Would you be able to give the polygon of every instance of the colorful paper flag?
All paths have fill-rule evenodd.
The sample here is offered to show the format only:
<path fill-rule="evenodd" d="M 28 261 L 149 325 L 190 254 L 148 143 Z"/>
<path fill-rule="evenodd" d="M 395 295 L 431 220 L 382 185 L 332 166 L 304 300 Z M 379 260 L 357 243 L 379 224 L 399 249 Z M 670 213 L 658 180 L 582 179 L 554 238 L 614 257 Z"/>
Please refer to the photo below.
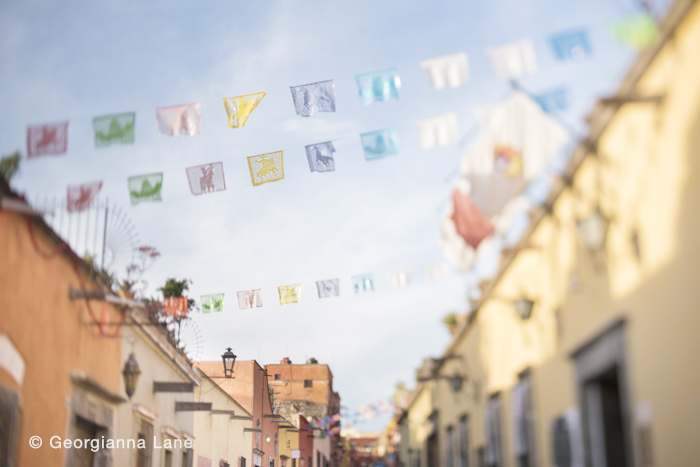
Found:
<path fill-rule="evenodd" d="M 83 211 L 89 208 L 95 198 L 101 189 L 102 185 L 102 181 L 67 187 L 67 209 L 70 213 Z"/>
<path fill-rule="evenodd" d="M 261 289 L 250 289 L 252 290 L 241 291 L 237 292 L 237 296 L 238 300 L 239 308 L 241 310 L 258 307 L 262 307 L 262 300 Z"/>
<path fill-rule="evenodd" d="M 485 50 L 490 60 L 494 74 L 499 78 L 515 78 L 525 74 L 534 74 L 537 70 L 534 48 L 530 40 L 525 39 L 520 41 L 510 43 L 495 47 L 489 48 Z"/>
<path fill-rule="evenodd" d="M 419 136 L 422 149 L 429 149 L 438 146 L 440 147 L 445 146 L 456 141 L 458 136 L 457 117 L 455 113 L 449 113 L 434 118 L 418 121 L 417 125 L 419 129 Z"/>
<path fill-rule="evenodd" d="M 319 143 L 305 146 L 308 161 L 311 172 L 318 172 L 335 171 L 335 168 L 333 155 L 335 150 L 331 141 Z"/>
<path fill-rule="evenodd" d="M 284 179 L 283 151 L 276 152 L 247 157 L 252 182 L 254 187 L 255 186 Z"/>
<path fill-rule="evenodd" d="M 580 60 L 591 55 L 592 51 L 586 30 L 575 30 L 554 35 L 550 37 L 550 42 L 555 54 L 556 58 L 560 60 L 565 60 L 569 59 Z"/>
<path fill-rule="evenodd" d="M 562 87 L 535 96 L 535 99 L 545 112 L 550 113 L 562 110 L 566 110 L 568 107 L 568 93 L 567 89 Z"/>
<path fill-rule="evenodd" d="M 201 133 L 201 106 L 199 102 L 193 103 L 159 108 L 155 109 L 160 131 L 164 134 L 172 136 L 183 135 L 193 136 Z"/>
<path fill-rule="evenodd" d="M 405 287 L 409 284 L 410 280 L 410 270 L 406 269 L 400 269 L 402 270 L 389 271 L 388 276 L 391 287 L 397 288 L 398 287 Z"/>
<path fill-rule="evenodd" d="M 449 275 L 449 269 L 447 265 L 443 262 L 436 263 L 430 264 L 425 267 L 425 274 L 426 278 L 430 281 L 437 281 L 446 279 Z"/>
<path fill-rule="evenodd" d="M 164 299 L 162 303 L 164 315 L 173 317 L 177 319 L 187 317 L 188 309 L 188 301 L 187 297 L 169 297 Z"/>
<path fill-rule="evenodd" d="M 133 144 L 135 139 L 134 133 L 135 121 L 135 112 L 126 113 L 103 116 L 93 118 L 93 126 L 95 143 L 95 147 L 107 147 L 114 143 L 121 144 Z"/>
<path fill-rule="evenodd" d="M 291 284 L 293 285 L 279 286 L 278 289 L 279 297 L 280 301 L 280 305 L 283 305 L 295 303 L 299 303 L 301 300 L 301 284 Z"/>
<path fill-rule="evenodd" d="M 363 274 L 359 275 L 356 275 L 351 278 L 354 290 L 356 294 L 362 293 L 369 292 L 374 290 L 374 280 L 372 274 Z"/>
<path fill-rule="evenodd" d="M 442 89 L 446 87 L 456 88 L 466 83 L 469 77 L 468 68 L 468 58 L 466 53 L 461 53 L 457 54 L 449 55 L 426 60 L 420 62 L 421 67 L 427 72 L 431 86 L 435 89 Z"/>
<path fill-rule="evenodd" d="M 153 174 L 134 176 L 128 179 L 128 184 L 132 206 L 142 202 L 153 201 L 162 201 L 161 192 L 163 181 L 163 173 L 153 173 Z"/>
<path fill-rule="evenodd" d="M 192 194 L 196 196 L 204 193 L 208 193 L 220 191 L 224 191 L 226 188 L 222 161 L 188 168 L 186 170 Z"/>
<path fill-rule="evenodd" d="M 69 121 L 30 126 L 27 129 L 27 154 L 28 158 L 50 155 L 58 155 L 65 154 L 67 150 L 68 127 Z"/>
<path fill-rule="evenodd" d="M 659 38 L 659 29 L 655 20 L 651 14 L 647 12 L 643 12 L 631 16 L 621 21 L 614 23 L 612 27 L 613 33 L 619 42 L 623 45 L 631 47 L 637 50 L 644 50 L 656 44 Z"/>
<path fill-rule="evenodd" d="M 309 117 L 314 115 L 319 112 L 335 112 L 335 87 L 333 79 L 325 81 L 290 87 L 297 115 L 304 117 Z"/>
<path fill-rule="evenodd" d="M 339 279 L 329 279 L 327 280 L 318 281 L 316 282 L 318 293 L 318 298 L 325 298 L 339 295 Z"/>
<path fill-rule="evenodd" d="M 223 99 L 228 117 L 228 125 L 232 128 L 236 128 L 244 126 L 253 110 L 255 109 L 265 96 L 266 92 L 259 92 L 246 95 L 226 98 Z"/>
<path fill-rule="evenodd" d="M 224 306 L 224 293 L 218 294 L 202 295 L 201 298 L 202 310 L 204 313 L 215 312 L 223 312 Z"/>
<path fill-rule="evenodd" d="M 400 79 L 396 68 L 355 75 L 362 105 L 366 106 L 374 102 L 381 102 L 399 99 L 399 90 L 401 86 Z"/>
<path fill-rule="evenodd" d="M 455 224 L 457 232 L 465 241 L 472 248 L 476 249 L 483 239 L 492 234 L 496 230 L 490 221 L 478 208 L 471 200 L 469 196 L 464 194 L 456 188 L 453 192 L 453 205 L 454 211 L 451 219 Z"/>
<path fill-rule="evenodd" d="M 366 161 L 383 158 L 392 155 L 398 155 L 398 146 L 399 142 L 397 129 L 393 128 L 389 128 L 371 132 L 360 134 Z"/>

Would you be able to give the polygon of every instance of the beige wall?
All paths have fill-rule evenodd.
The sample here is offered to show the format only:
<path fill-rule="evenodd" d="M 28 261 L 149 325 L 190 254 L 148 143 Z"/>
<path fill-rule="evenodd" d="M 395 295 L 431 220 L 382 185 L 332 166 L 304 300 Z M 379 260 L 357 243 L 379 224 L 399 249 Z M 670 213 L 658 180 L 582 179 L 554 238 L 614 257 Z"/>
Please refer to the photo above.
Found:
<path fill-rule="evenodd" d="M 240 457 L 246 458 L 246 465 L 252 465 L 251 451 L 252 439 L 252 432 L 244 432 L 245 428 L 252 428 L 252 420 L 231 420 L 229 416 L 224 414 L 214 414 L 207 412 L 194 412 L 195 455 L 193 464 L 197 466 L 200 457 L 211 460 L 213 466 L 218 466 L 220 460 L 224 460 L 232 466 L 238 466 Z M 198 371 L 198 373 L 202 379 L 202 383 L 200 387 L 195 388 L 195 402 L 212 402 L 212 410 L 234 411 L 236 416 L 253 416 L 211 380 Z"/>
<path fill-rule="evenodd" d="M 463 414 L 470 415 L 472 463 L 475 449 L 484 445 L 484 408 L 489 395 L 500 391 L 505 465 L 514 467 L 511 391 L 521 370 L 531 369 L 535 412 L 535 435 L 539 465 L 552 466 L 551 422 L 571 407 L 580 405 L 573 353 L 617 322 L 624 321 L 628 413 L 635 465 L 642 465 L 641 427 L 649 421 L 638 418 L 642 408 L 651 408 L 651 440 L 654 466 L 700 466 L 700 404 L 696 401 L 700 389 L 699 340 L 700 264 L 700 61 L 697 49 L 700 39 L 700 5 L 695 4 L 676 32 L 675 39 L 665 45 L 635 87 L 640 95 L 666 94 L 663 104 L 637 103 L 623 105 L 600 136 L 598 156 L 589 155 L 574 177 L 573 187 L 565 188 L 550 213 L 538 224 L 483 303 L 470 326 L 450 348 L 464 358 L 446 361 L 439 373 L 444 376 L 463 370 L 472 380 L 460 394 L 451 394 L 446 380 L 435 381 L 432 392 L 440 418 L 442 451 L 445 430 Z M 611 219 L 604 253 L 595 258 L 581 244 L 575 220 L 587 217 L 597 206 Z M 423 437 L 420 422 L 427 416 L 422 392 L 409 411 L 410 443 L 419 447 Z M 524 321 L 517 316 L 512 301 L 522 297 L 536 301 L 531 318 Z M 636 256 L 632 238 L 637 232 L 641 256 Z"/>
<path fill-rule="evenodd" d="M 194 402 L 195 393 L 179 393 L 153 392 L 153 382 L 178 382 L 199 384 L 199 380 L 183 359 L 177 365 L 166 352 L 174 352 L 173 348 L 152 328 L 148 329 L 130 325 L 123 327 L 122 362 L 126 362 L 129 356 L 133 352 L 141 370 L 136 389 L 130 401 L 120 406 L 115 437 L 119 439 L 138 439 L 142 418 L 151 424 L 159 446 L 164 446 L 165 438 L 178 439 L 184 443 L 188 439 L 192 439 L 194 431 L 194 412 L 175 412 L 175 401 Z M 137 451 L 133 449 L 115 449 L 113 454 L 116 466 L 136 466 Z M 166 449 L 152 449 L 152 466 L 161 466 Z M 179 447 L 171 450 L 173 454 L 173 467 L 181 467 L 184 448 Z M 119 391 L 126 399 L 123 376 Z M 165 351 L 158 345 L 158 341 L 165 346 Z M 157 340 L 151 339 L 150 334 Z M 154 440 L 147 440 L 150 444 Z"/>

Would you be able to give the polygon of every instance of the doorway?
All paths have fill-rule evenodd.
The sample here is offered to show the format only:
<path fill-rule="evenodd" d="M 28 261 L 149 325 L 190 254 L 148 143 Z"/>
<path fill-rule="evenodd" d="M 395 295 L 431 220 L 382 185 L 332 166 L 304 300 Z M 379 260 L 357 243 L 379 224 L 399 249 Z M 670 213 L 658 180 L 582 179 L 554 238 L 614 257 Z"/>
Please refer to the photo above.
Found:
<path fill-rule="evenodd" d="M 627 371 L 625 336 L 625 322 L 619 321 L 572 354 L 576 366 L 577 382 L 582 418 L 584 441 L 585 462 L 587 467 L 633 467 L 634 462 L 630 426 L 630 404 Z"/>

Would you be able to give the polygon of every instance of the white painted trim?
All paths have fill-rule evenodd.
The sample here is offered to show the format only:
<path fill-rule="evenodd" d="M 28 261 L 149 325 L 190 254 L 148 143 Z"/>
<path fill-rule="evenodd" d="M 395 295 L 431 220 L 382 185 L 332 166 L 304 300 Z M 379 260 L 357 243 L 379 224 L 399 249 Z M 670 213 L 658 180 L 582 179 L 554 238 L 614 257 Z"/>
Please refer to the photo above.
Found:
<path fill-rule="evenodd" d="M 133 411 L 146 418 L 154 422 L 158 419 L 158 414 L 153 411 L 138 403 L 133 403 Z"/>
<path fill-rule="evenodd" d="M 161 429 L 161 433 L 170 436 L 171 438 L 178 439 L 182 439 L 182 434 L 173 428 L 168 426 L 163 426 Z"/>
<path fill-rule="evenodd" d="M 0 366 L 10 374 L 20 387 L 23 385 L 23 381 L 25 370 L 25 361 L 17 348 L 13 344 L 7 335 L 3 334 L 0 337 Z"/>

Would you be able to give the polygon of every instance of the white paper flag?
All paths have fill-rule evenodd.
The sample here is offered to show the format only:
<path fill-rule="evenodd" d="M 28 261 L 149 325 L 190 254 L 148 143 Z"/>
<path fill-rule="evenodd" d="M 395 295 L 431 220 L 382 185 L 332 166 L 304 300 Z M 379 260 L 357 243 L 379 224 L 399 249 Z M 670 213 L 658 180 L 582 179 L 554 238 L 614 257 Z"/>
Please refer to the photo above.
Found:
<path fill-rule="evenodd" d="M 458 132 L 457 123 L 457 118 L 455 113 L 448 113 L 434 118 L 418 121 L 417 125 L 419 129 L 420 142 L 423 149 L 429 149 L 436 146 L 444 146 L 456 141 Z"/>
<path fill-rule="evenodd" d="M 499 78 L 514 78 L 526 74 L 534 74 L 537 70 L 534 48 L 532 42 L 528 39 L 502 45 L 497 47 L 487 48 L 485 51 L 489 57 L 494 74 Z"/>
<path fill-rule="evenodd" d="M 420 62 L 421 67 L 425 69 L 432 87 L 435 89 L 441 89 L 446 87 L 455 88 L 460 86 L 466 83 L 469 77 L 468 68 L 468 56 L 464 53 L 457 54 L 438 57 Z"/>

